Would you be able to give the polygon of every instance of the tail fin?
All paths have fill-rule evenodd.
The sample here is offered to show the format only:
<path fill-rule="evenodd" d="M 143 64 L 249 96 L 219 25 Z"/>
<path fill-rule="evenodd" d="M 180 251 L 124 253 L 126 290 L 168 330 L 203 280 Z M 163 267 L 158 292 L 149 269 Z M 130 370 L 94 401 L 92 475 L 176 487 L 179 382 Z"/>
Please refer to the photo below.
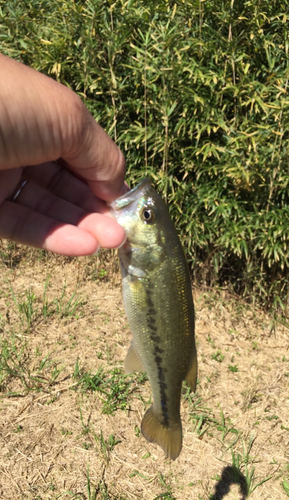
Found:
<path fill-rule="evenodd" d="M 163 450 L 167 456 L 174 460 L 178 457 L 181 451 L 182 445 L 182 430 L 181 423 L 180 419 L 179 422 L 170 427 L 164 427 L 155 414 L 153 410 L 153 405 L 146 412 L 142 421 L 141 428 L 143 436 L 150 442 L 157 443 Z"/>

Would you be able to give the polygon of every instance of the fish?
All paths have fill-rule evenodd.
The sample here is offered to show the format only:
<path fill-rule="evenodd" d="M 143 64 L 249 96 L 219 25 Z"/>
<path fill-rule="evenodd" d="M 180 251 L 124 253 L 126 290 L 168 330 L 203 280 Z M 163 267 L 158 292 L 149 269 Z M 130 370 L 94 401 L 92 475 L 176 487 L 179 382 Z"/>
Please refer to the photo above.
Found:
<path fill-rule="evenodd" d="M 195 318 L 190 275 L 183 248 L 170 216 L 168 208 L 162 198 L 152 186 L 150 179 L 145 178 L 134 188 L 110 203 L 110 210 L 115 219 L 125 230 L 127 238 L 122 247 L 118 250 L 122 280 L 124 306 L 133 339 L 124 362 L 125 372 L 145 371 L 149 379 L 153 397 L 153 405 L 146 411 L 141 424 L 142 435 L 150 442 L 156 443 L 161 447 L 167 456 L 174 460 L 179 456 L 182 446 L 182 427 L 180 413 L 182 383 L 185 379 L 191 390 L 195 392 L 197 380 L 197 357 L 195 341 Z"/>

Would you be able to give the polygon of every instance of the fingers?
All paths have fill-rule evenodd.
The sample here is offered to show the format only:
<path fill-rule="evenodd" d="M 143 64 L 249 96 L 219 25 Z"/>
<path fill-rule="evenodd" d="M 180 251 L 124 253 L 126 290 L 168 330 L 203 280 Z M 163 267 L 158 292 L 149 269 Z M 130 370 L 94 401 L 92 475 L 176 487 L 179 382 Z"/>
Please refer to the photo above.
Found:
<path fill-rule="evenodd" d="M 54 195 L 53 193 L 41 187 L 30 179 L 25 185 L 17 198 L 17 203 L 30 209 L 60 222 L 76 225 L 86 215 L 86 211 L 81 207 L 69 202 L 64 199 Z"/>
<path fill-rule="evenodd" d="M 105 203 L 97 199 L 86 184 L 58 165 L 53 163 L 48 163 L 38 167 L 31 167 L 24 170 L 24 176 L 27 181 L 23 186 L 17 197 L 16 202 L 4 201 L 0 207 L 0 236 L 21 243 L 41 248 L 66 255 L 85 255 L 93 253 L 100 247 L 107 248 L 115 248 L 121 245 L 126 237 L 124 231 L 109 214 Z M 0 172 L 4 185 L 6 174 L 12 172 L 8 170 Z"/>
<path fill-rule="evenodd" d="M 6 199 L 10 197 L 15 191 L 16 187 L 19 183 L 23 172 L 23 168 L 15 168 L 17 169 L 4 170 L 0 171 L 0 204 Z"/>
<path fill-rule="evenodd" d="M 62 224 L 44 215 L 30 209 L 9 201 L 5 201 L 0 208 L 0 233 L 2 237 L 24 244 L 66 255 L 76 256 L 79 255 L 87 255 L 95 253 L 98 248 L 97 240 L 89 233 L 72 225 L 68 225 Z"/>
<path fill-rule="evenodd" d="M 54 195 L 82 208 L 87 212 L 97 212 L 109 215 L 109 212 L 106 203 L 96 197 L 86 183 L 76 177 L 67 170 L 54 162 L 50 162 L 38 166 L 28 167 L 25 170 L 25 178 L 29 179 L 29 185 L 31 181 L 38 184 L 38 185 L 54 194 Z M 29 200 L 29 195 L 21 198 L 24 203 Z M 25 195 L 28 195 L 28 190 L 25 188 Z"/>
<path fill-rule="evenodd" d="M 125 164 L 123 156 L 119 149 L 99 125 L 95 121 L 77 95 L 64 86 L 45 76 L 23 65 L 0 54 L 1 75 L 0 84 L 0 168 L 5 169 L 19 167 L 26 165 L 36 165 L 61 158 L 63 164 L 78 176 L 86 180 L 96 195 L 106 201 L 110 201 L 122 194 L 125 170 Z"/>
<path fill-rule="evenodd" d="M 19 204 L 8 201 L 4 201 L 0 207 L 0 233 L 1 237 L 24 244 L 66 255 L 77 256 L 94 254 L 100 246 L 104 248 L 116 248 L 122 244 L 125 236 L 122 228 L 112 219 L 101 214 L 89 214 L 67 202 L 55 199 L 52 194 L 50 200 L 47 194 L 38 205 L 38 210 Z M 53 207 L 58 207 L 62 209 L 57 215 L 57 220 L 53 216 L 57 210 Z M 76 222 L 79 215 L 80 219 Z"/>
<path fill-rule="evenodd" d="M 106 201 L 112 201 L 123 194 L 126 190 L 124 185 L 125 167 L 125 162 L 123 154 L 99 125 L 95 121 L 91 121 L 91 114 L 86 115 L 87 123 L 81 125 L 78 131 L 78 135 L 75 140 L 73 150 L 65 152 L 61 157 L 60 163 L 70 169 L 77 175 L 86 180 L 93 192 L 100 198 Z"/>

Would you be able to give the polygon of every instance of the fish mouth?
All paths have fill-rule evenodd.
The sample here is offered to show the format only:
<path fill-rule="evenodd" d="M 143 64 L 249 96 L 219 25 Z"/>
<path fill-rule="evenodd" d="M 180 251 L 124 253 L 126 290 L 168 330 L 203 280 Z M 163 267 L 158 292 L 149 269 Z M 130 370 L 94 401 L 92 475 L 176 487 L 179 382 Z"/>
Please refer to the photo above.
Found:
<path fill-rule="evenodd" d="M 151 186 L 151 181 L 149 178 L 145 178 L 132 189 L 123 195 L 112 202 L 108 204 L 108 206 L 113 214 L 118 211 L 134 202 L 139 196 L 140 193 L 145 193 Z"/>

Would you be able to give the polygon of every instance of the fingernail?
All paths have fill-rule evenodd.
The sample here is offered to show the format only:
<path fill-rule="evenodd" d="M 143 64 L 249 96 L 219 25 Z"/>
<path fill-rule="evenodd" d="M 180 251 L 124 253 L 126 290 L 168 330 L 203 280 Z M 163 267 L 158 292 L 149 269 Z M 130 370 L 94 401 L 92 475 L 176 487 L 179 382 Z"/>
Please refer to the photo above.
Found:
<path fill-rule="evenodd" d="M 120 249 L 125 243 L 127 239 L 127 237 L 126 235 L 123 241 L 119 246 L 115 247 L 116 250 Z"/>

